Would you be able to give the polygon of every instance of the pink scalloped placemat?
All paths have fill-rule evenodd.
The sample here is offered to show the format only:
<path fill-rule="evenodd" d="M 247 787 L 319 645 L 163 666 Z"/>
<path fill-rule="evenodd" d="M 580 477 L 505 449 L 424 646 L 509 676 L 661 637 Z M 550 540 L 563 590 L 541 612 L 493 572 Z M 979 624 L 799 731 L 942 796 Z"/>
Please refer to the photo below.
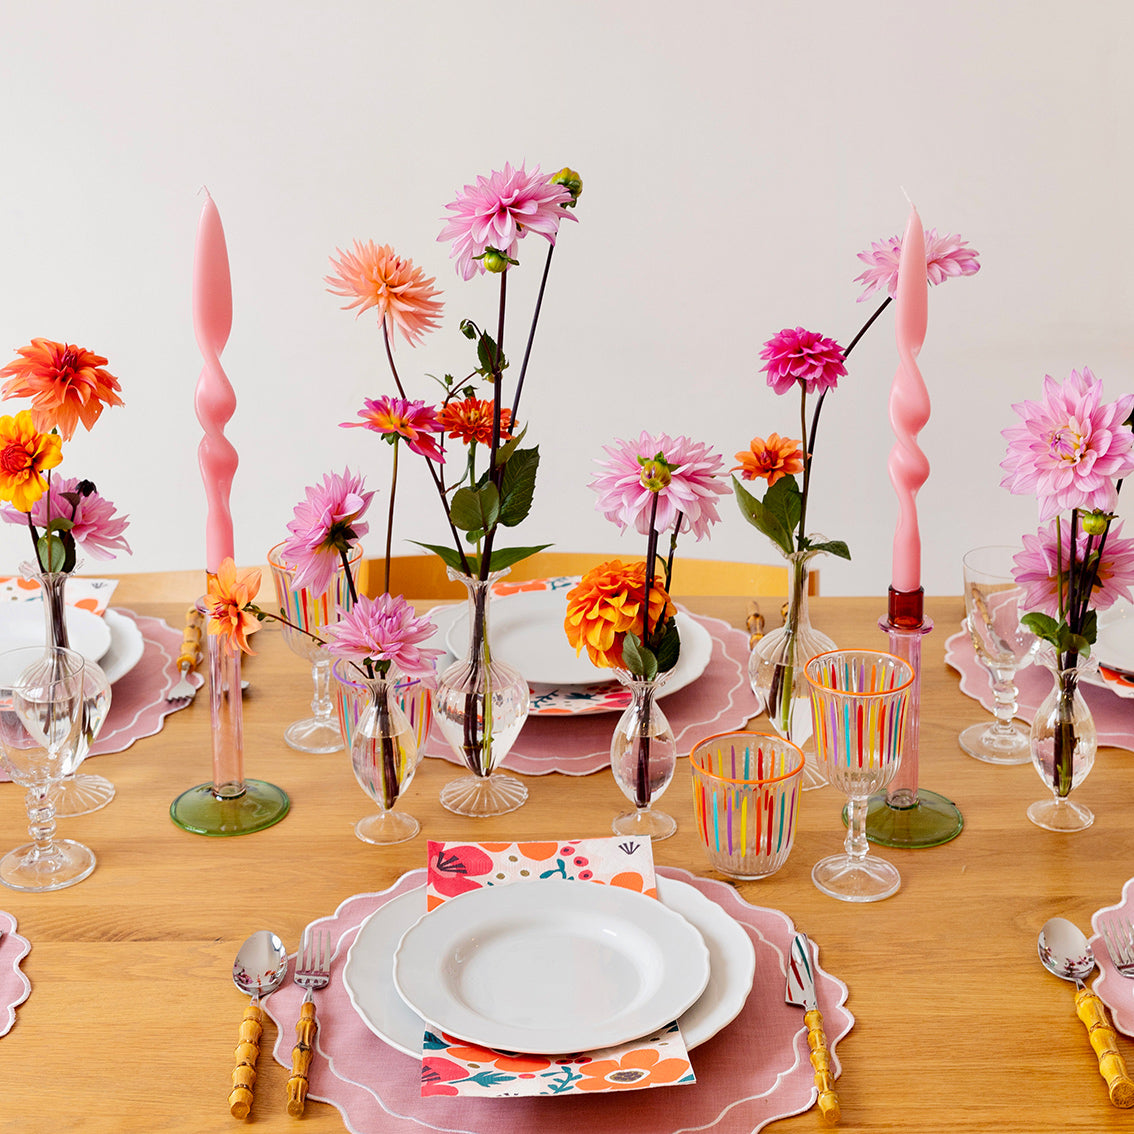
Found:
<path fill-rule="evenodd" d="M 1094 984 L 1094 990 L 1110 1011 L 1117 1030 L 1128 1036 L 1134 1036 L 1134 981 L 1119 974 L 1112 963 L 1101 936 L 1102 925 L 1101 920 L 1110 914 L 1121 914 L 1129 920 L 1134 920 L 1134 877 L 1124 884 L 1120 901 L 1115 905 L 1104 907 L 1092 915 L 1091 923 L 1094 934 L 1089 941 L 1100 973 Z"/>
<path fill-rule="evenodd" d="M 1134 699 L 1121 697 L 1107 689 L 1093 684 L 1081 683 L 1080 688 L 1094 718 L 1100 745 L 1120 747 L 1134 752 Z M 991 717 L 995 703 L 988 672 L 976 657 L 968 631 L 963 629 L 946 640 L 944 661 L 961 674 L 960 690 L 981 704 Z M 1018 703 L 1016 718 L 1030 724 L 1043 700 L 1051 690 L 1053 679 L 1046 669 L 1039 665 L 1031 665 L 1017 671 Z"/>
<path fill-rule="evenodd" d="M 781 911 L 749 905 L 728 884 L 662 866 L 657 872 L 693 885 L 746 928 L 756 951 L 756 975 L 748 1003 L 734 1022 L 692 1052 L 697 1084 L 676 1089 L 604 1094 L 600 1097 L 487 1099 L 420 1095 L 420 1061 L 383 1044 L 355 1013 L 341 979 L 342 967 L 362 921 L 386 902 L 425 883 L 425 870 L 410 871 L 387 891 L 350 897 L 330 916 L 314 923 L 330 930 L 335 945 L 330 986 L 316 995 L 319 1026 L 308 1097 L 335 1105 L 352 1134 L 420 1134 L 423 1130 L 483 1134 L 523 1130 L 554 1134 L 684 1134 L 711 1129 L 718 1134 L 753 1134 L 771 1121 L 807 1110 L 816 1099 L 802 1010 L 785 1004 L 786 958 L 795 927 Z M 836 1046 L 855 1022 L 846 1007 L 847 985 L 816 965 L 817 993 L 837 1075 L 839 1069 Z M 273 1055 L 288 1068 L 302 993 L 291 981 L 263 1002 L 279 1031 Z"/>
<path fill-rule="evenodd" d="M 757 712 L 756 700 L 747 677 L 748 635 L 713 617 L 692 615 L 711 635 L 713 653 L 703 675 L 686 687 L 664 698 L 659 702 L 673 730 L 679 753 L 688 753 L 700 739 L 713 734 L 743 727 Z M 527 775 L 540 775 L 555 772 L 570 775 L 587 775 L 608 767 L 611 736 L 618 716 L 614 713 L 556 717 L 529 717 L 502 766 L 512 771 Z M 460 763 L 436 727 L 426 744 L 425 755 Z"/>
<path fill-rule="evenodd" d="M 129 610 L 114 608 L 136 623 L 143 636 L 144 648 L 140 661 L 112 686 L 111 708 L 89 757 L 124 751 L 138 739 L 159 733 L 166 716 L 185 707 L 189 702 L 170 703 L 165 697 L 178 677 L 176 661 L 182 640 L 182 632 L 171 627 L 161 619 L 138 615 Z M 0 782 L 9 782 L 7 772 L 0 768 Z M 190 677 L 199 686 L 203 680 L 198 673 Z"/>
<path fill-rule="evenodd" d="M 31 990 L 30 982 L 20 969 L 20 963 L 30 950 L 30 943 L 16 932 L 17 923 L 15 917 L 6 911 L 0 910 L 0 930 L 4 931 L 0 942 L 0 1036 L 5 1035 L 14 1025 L 16 1017 L 16 1008 L 26 1000 Z"/>

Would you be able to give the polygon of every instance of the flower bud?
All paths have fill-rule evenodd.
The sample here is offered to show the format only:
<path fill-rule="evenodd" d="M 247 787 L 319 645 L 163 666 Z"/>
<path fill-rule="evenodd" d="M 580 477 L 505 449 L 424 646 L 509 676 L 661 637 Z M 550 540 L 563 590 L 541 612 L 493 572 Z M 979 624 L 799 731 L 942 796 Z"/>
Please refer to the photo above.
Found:
<path fill-rule="evenodd" d="M 1107 529 L 1109 523 L 1112 518 L 1111 514 L 1098 511 L 1083 512 L 1080 517 L 1080 524 L 1083 531 L 1088 535 L 1095 536 L 1103 534 Z"/>
<path fill-rule="evenodd" d="M 654 459 L 647 460 L 640 458 L 641 470 L 639 480 L 643 487 L 654 493 L 660 492 L 671 483 L 671 475 L 670 468 L 664 460 Z"/>
<path fill-rule="evenodd" d="M 473 258 L 480 261 L 485 270 L 492 273 L 500 273 L 506 271 L 509 266 L 518 265 L 518 261 L 509 257 L 498 249 L 489 246 L 481 255 Z"/>
<path fill-rule="evenodd" d="M 573 208 L 581 194 L 583 186 L 582 180 L 579 174 L 568 167 L 564 167 L 551 178 L 551 183 L 564 186 L 571 194 L 571 201 L 564 203 L 564 207 Z"/>

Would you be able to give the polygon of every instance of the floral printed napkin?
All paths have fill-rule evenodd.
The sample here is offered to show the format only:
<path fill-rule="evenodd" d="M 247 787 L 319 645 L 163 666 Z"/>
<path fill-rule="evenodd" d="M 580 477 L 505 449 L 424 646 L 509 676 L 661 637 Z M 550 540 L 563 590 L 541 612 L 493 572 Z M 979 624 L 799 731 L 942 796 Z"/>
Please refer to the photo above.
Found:
<path fill-rule="evenodd" d="M 86 578 L 73 576 L 68 580 L 65 595 L 67 604 L 82 608 L 100 616 L 104 613 L 118 584 L 116 580 Z M 42 591 L 38 581 L 17 576 L 0 576 L 0 603 L 8 601 L 41 601 Z"/>
<path fill-rule="evenodd" d="M 695 1079 L 679 1026 L 675 1022 L 658 1032 L 614 1047 L 579 1053 L 536 1055 L 501 1052 L 426 1031 L 423 1045 L 421 1096 L 456 1095 L 492 1098 L 621 1090 L 693 1083 Z M 428 842 L 427 908 L 433 910 L 448 898 L 485 886 L 536 883 L 542 880 L 590 882 L 625 887 L 657 898 L 652 849 L 648 839 L 608 837 L 557 842 L 482 843 Z"/>

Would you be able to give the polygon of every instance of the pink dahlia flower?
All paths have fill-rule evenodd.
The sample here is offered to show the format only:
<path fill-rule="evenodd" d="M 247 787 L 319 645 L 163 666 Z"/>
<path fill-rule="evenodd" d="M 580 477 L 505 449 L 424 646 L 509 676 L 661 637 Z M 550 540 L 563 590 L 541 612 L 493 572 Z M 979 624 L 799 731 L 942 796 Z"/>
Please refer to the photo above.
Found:
<path fill-rule="evenodd" d="M 1013 576 L 1024 589 L 1022 604 L 1026 608 L 1058 617 L 1061 563 L 1064 586 L 1068 572 L 1070 552 L 1070 523 L 1053 521 L 1035 534 L 1023 536 L 1024 550 L 1015 555 Z M 1120 521 L 1112 524 L 1107 537 L 1090 606 L 1099 611 L 1107 609 L 1120 599 L 1134 602 L 1134 540 L 1119 537 L 1122 525 Z M 1076 564 L 1081 564 L 1087 548 L 1087 535 L 1080 530 L 1076 543 Z M 1057 539 L 1057 525 L 1061 539 Z"/>
<path fill-rule="evenodd" d="M 928 282 L 932 285 L 941 284 L 947 277 L 974 275 L 980 270 L 979 254 L 957 235 L 938 236 L 936 229 L 930 228 L 925 235 Z M 891 298 L 895 297 L 902 239 L 899 235 L 880 242 L 872 242 L 870 249 L 858 253 L 858 258 L 868 265 L 868 269 L 854 279 L 856 283 L 860 282 L 866 285 L 857 302 L 865 302 L 876 290 L 885 289 Z"/>
<path fill-rule="evenodd" d="M 610 459 L 595 462 L 604 470 L 589 483 L 599 496 L 597 507 L 606 517 L 624 530 L 632 524 L 639 533 L 647 534 L 655 497 L 658 503 L 653 527 L 659 532 L 668 531 L 682 516 L 680 532 L 691 531 L 698 541 L 708 534 L 709 527 L 719 520 L 716 497 L 728 494 L 729 488 L 721 483 L 721 468 L 725 459 L 705 445 L 685 437 L 671 438 L 664 434 L 655 436 L 645 432 L 635 441 L 616 441 L 614 445 L 603 447 Z"/>
<path fill-rule="evenodd" d="M 73 523 L 71 533 L 77 545 L 96 560 L 111 560 L 119 550 L 131 554 L 131 549 L 123 534 L 129 525 L 129 519 L 117 513 L 115 505 L 97 493 L 88 481 L 84 485 L 91 490 L 85 495 L 79 494 L 77 506 L 73 507 L 66 494 L 80 493 L 80 480 L 74 477 L 56 476 L 51 480 L 50 491 L 41 496 L 31 509 L 31 521 L 39 528 L 45 528 L 51 519 L 71 519 Z M 28 514 L 6 505 L 0 511 L 0 515 L 6 522 L 27 526 Z"/>
<path fill-rule="evenodd" d="M 317 594 L 323 593 L 331 583 L 337 568 L 342 562 L 342 551 L 348 551 L 368 530 L 368 524 L 359 522 L 375 493 L 364 491 L 364 477 L 351 474 L 348 467 L 342 475 L 326 474 L 322 483 L 306 487 L 304 500 L 295 506 L 292 521 L 286 526 L 292 534 L 281 546 L 280 557 L 295 570 L 295 588 L 308 588 Z"/>
<path fill-rule="evenodd" d="M 768 383 L 778 395 L 787 393 L 800 381 L 809 393 L 835 388 L 839 378 L 847 375 L 843 350 L 836 341 L 800 327 L 783 329 L 765 344 L 758 357 L 767 361 L 762 369 L 768 374 Z"/>
<path fill-rule="evenodd" d="M 344 428 L 356 427 L 365 428 L 384 436 L 391 443 L 400 437 L 412 451 L 440 463 L 444 463 L 444 456 L 433 435 L 443 433 L 443 428 L 438 419 L 436 409 L 419 400 L 413 401 L 384 395 L 376 399 L 365 399 L 363 409 L 358 412 L 363 421 L 341 423 Z"/>
<path fill-rule="evenodd" d="M 383 594 L 372 600 L 363 594 L 350 611 L 337 622 L 326 627 L 324 633 L 328 641 L 327 651 L 339 657 L 357 661 L 389 662 L 407 677 L 424 678 L 432 675 L 435 660 L 444 654 L 444 650 L 424 647 L 436 629 L 428 615 L 417 616 L 409 602 L 403 596 Z"/>
<path fill-rule="evenodd" d="M 1039 499 L 1041 521 L 1070 508 L 1112 512 L 1117 504 L 1116 481 L 1134 472 L 1134 433 L 1126 422 L 1134 405 L 1134 393 L 1111 403 L 1101 403 L 1102 385 L 1085 366 L 1082 372 L 1074 371 L 1062 385 L 1045 375 L 1043 402 L 1026 401 L 1012 407 L 1023 423 L 1001 432 L 1008 442 L 1007 456 L 1000 466 L 1008 474 L 1000 483 L 1015 494 L 1035 494 Z"/>
<path fill-rule="evenodd" d="M 507 163 L 502 172 L 495 171 L 488 177 L 478 176 L 475 185 L 466 185 L 457 198 L 446 206 L 452 213 L 437 239 L 441 241 L 454 241 L 450 258 L 456 258 L 456 270 L 466 280 L 486 270 L 477 258 L 490 248 L 512 258 L 518 242 L 528 231 L 540 234 L 554 245 L 559 223 L 563 218 L 577 219 L 564 207 L 574 201 L 571 192 L 565 185 L 554 183 L 536 167 L 530 174 L 522 166 L 515 170 Z"/>

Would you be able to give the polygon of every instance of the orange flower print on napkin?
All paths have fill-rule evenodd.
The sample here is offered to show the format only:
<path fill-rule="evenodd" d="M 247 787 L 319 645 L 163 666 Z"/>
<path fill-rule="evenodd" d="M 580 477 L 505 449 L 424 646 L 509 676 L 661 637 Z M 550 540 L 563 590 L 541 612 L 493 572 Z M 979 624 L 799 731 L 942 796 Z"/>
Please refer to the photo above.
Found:
<path fill-rule="evenodd" d="M 691 1071 L 688 1060 L 679 1058 L 662 1058 L 661 1053 L 654 1048 L 643 1048 L 630 1051 L 616 1059 L 597 1060 L 577 1067 L 583 1078 L 575 1087 L 579 1090 L 613 1090 L 669 1085 L 677 1082 Z"/>

